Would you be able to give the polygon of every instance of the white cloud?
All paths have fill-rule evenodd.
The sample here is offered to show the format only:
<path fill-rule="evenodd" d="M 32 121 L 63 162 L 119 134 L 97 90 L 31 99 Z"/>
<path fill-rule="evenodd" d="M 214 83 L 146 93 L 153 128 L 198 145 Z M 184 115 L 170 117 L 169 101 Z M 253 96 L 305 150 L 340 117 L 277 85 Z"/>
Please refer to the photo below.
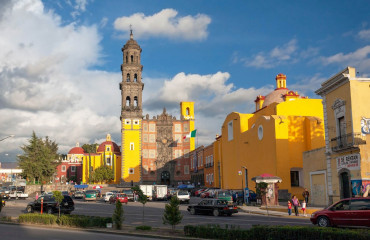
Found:
<path fill-rule="evenodd" d="M 358 36 L 362 39 L 366 40 L 370 40 L 370 29 L 366 30 L 363 30 L 358 33 Z"/>
<path fill-rule="evenodd" d="M 107 17 L 103 17 L 100 22 L 99 26 L 102 28 L 104 28 L 108 22 L 108 18 Z"/>
<path fill-rule="evenodd" d="M 144 90 L 144 96 L 148 96 L 144 100 L 144 114 L 147 113 L 151 116 L 160 114 L 163 107 L 166 107 L 168 112 L 177 117 L 179 116 L 179 102 L 184 101 L 191 101 L 195 102 L 195 113 L 196 123 L 199 133 L 200 144 L 210 144 L 214 139 L 215 134 L 220 133 L 220 128 L 227 114 L 234 111 L 245 113 L 249 113 L 254 112 L 255 108 L 254 101 L 257 95 L 265 95 L 273 90 L 273 86 L 269 86 L 258 89 L 252 88 L 245 89 L 243 88 L 235 89 L 232 83 L 227 83 L 231 75 L 226 72 L 218 72 L 214 74 L 205 75 L 180 73 L 176 75 L 171 79 L 152 80 L 147 78 L 145 83 L 147 87 Z M 158 84 L 159 81 L 164 84 Z M 161 86 L 159 89 L 155 86 Z"/>
<path fill-rule="evenodd" d="M 71 16 L 74 18 L 75 18 L 81 14 L 81 13 L 86 11 L 86 7 L 88 3 L 88 0 L 75 0 L 75 2 L 74 6 L 73 6 L 74 10 L 75 11 L 71 12 Z M 69 2 L 70 5 L 72 5 L 72 4 L 73 3 Z"/>
<path fill-rule="evenodd" d="M 207 38 L 208 34 L 207 27 L 211 22 L 211 18 L 204 14 L 198 14 L 194 16 L 189 16 L 179 17 L 177 11 L 173 9 L 163 9 L 163 10 L 151 16 L 147 16 L 143 13 L 137 13 L 127 17 L 117 18 L 114 23 L 115 29 L 120 31 L 129 32 L 131 24 L 134 30 L 135 38 L 148 37 L 154 36 L 155 37 L 166 37 L 174 39 L 189 40 L 203 40 Z"/>
<path fill-rule="evenodd" d="M 245 60 L 245 65 L 248 66 L 259 68 L 272 68 L 279 65 L 290 62 L 289 63 L 297 61 L 298 60 L 294 58 L 297 54 L 297 41 L 296 39 L 292 39 L 287 43 L 282 46 L 278 46 L 274 48 L 269 52 L 268 53 L 264 52 L 261 52 L 257 54 L 251 59 L 249 59 Z"/>
<path fill-rule="evenodd" d="M 61 153 L 66 153 L 78 141 L 82 143 L 91 143 L 98 139 L 104 138 L 108 132 L 119 145 L 120 125 L 120 92 L 117 85 L 121 80 L 120 73 L 113 73 L 89 70 L 93 66 L 100 63 L 101 50 L 100 43 L 101 37 L 98 33 L 97 26 L 78 26 L 74 23 L 63 27 L 60 17 L 51 11 L 46 12 L 41 1 L 36 0 L 14 1 L 1 10 L 0 25 L 0 117 L 0 136 L 14 134 L 14 138 L 4 141 L 8 148 L 1 148 L 0 152 L 19 152 L 19 147 L 27 142 L 33 131 L 40 137 L 48 136 L 59 144 Z M 82 11 L 86 10 L 86 2 L 80 0 L 78 9 Z"/>
<path fill-rule="evenodd" d="M 370 66 L 370 57 L 369 59 L 370 51 L 370 45 L 367 45 L 367 46 L 360 48 L 353 52 L 348 53 L 346 54 L 341 52 L 331 56 L 327 57 L 321 57 L 321 62 L 325 65 L 334 64 L 338 63 L 345 66 L 353 66 L 357 68 L 358 70 L 362 71 L 369 68 Z"/>
<path fill-rule="evenodd" d="M 298 91 L 299 94 L 304 96 L 308 96 L 310 98 L 320 98 L 320 96 L 317 96 L 314 92 L 318 89 L 319 89 L 322 83 L 328 79 L 319 75 L 321 74 L 316 74 L 316 75 L 310 77 L 306 77 L 302 78 L 298 81 L 288 86 L 292 91 Z"/>

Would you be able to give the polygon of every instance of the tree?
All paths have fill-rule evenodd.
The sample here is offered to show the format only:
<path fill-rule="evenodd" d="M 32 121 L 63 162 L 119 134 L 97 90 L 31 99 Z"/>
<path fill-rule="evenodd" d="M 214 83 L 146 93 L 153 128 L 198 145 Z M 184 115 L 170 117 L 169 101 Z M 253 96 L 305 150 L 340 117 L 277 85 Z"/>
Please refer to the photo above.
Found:
<path fill-rule="evenodd" d="M 170 199 L 170 203 L 165 205 L 165 209 L 163 218 L 163 224 L 167 224 L 167 223 L 171 225 L 173 230 L 174 230 L 176 225 L 180 223 L 183 217 L 179 209 L 179 205 L 180 203 L 179 199 L 175 196 L 174 196 Z"/>
<path fill-rule="evenodd" d="M 116 203 L 115 210 L 112 218 L 114 223 L 115 223 L 117 229 L 121 229 L 122 227 L 122 221 L 124 220 L 123 213 L 124 213 L 123 209 L 122 204 L 121 202 L 117 200 Z"/>
<path fill-rule="evenodd" d="M 95 143 L 93 144 L 83 144 L 82 147 L 84 149 L 85 153 L 96 153 L 96 149 L 98 145 L 99 144 Z"/>
<path fill-rule="evenodd" d="M 91 177 L 92 181 L 95 182 L 109 182 L 113 180 L 114 179 L 114 175 L 113 171 L 110 167 L 106 166 L 101 166 L 97 168 L 96 168 L 94 172 L 92 172 Z"/>
<path fill-rule="evenodd" d="M 131 188 L 134 192 L 134 194 L 138 195 L 138 201 L 143 204 L 143 225 L 144 223 L 145 204 L 147 203 L 148 199 L 147 197 L 140 188 L 139 186 L 135 186 Z"/>
<path fill-rule="evenodd" d="M 59 163 L 59 156 L 57 152 L 58 150 L 58 144 L 46 137 L 45 140 L 36 136 L 35 132 L 33 132 L 31 137 L 28 141 L 29 143 L 28 145 L 24 145 L 20 148 L 23 150 L 24 154 L 18 156 L 18 162 L 21 169 L 23 169 L 22 177 L 23 177 L 29 180 L 37 180 L 42 182 L 47 181 L 51 178 L 56 171 L 56 168 Z"/>
<path fill-rule="evenodd" d="M 58 204 L 59 210 L 59 218 L 60 216 L 60 206 L 64 198 L 64 197 L 60 191 L 53 191 L 53 196 L 55 200 Z"/>

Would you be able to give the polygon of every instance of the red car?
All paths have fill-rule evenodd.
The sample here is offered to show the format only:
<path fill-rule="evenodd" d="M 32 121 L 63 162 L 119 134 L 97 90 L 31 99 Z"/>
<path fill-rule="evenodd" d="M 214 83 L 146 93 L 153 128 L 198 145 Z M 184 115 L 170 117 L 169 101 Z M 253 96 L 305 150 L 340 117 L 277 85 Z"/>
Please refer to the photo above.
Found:
<path fill-rule="evenodd" d="M 199 197 L 201 193 L 205 191 L 207 189 L 199 189 L 195 191 L 194 195 L 198 197 Z"/>
<path fill-rule="evenodd" d="M 110 197 L 109 202 L 110 204 L 115 203 L 118 201 L 121 201 L 119 202 L 123 203 L 127 204 L 128 202 L 128 196 L 126 194 L 122 193 L 117 193 L 115 194 L 114 194 Z"/>
<path fill-rule="evenodd" d="M 313 224 L 316 224 L 321 227 L 338 226 L 361 226 L 370 227 L 370 197 L 363 198 L 352 198 L 344 199 L 322 210 L 313 213 L 310 219 Z"/>

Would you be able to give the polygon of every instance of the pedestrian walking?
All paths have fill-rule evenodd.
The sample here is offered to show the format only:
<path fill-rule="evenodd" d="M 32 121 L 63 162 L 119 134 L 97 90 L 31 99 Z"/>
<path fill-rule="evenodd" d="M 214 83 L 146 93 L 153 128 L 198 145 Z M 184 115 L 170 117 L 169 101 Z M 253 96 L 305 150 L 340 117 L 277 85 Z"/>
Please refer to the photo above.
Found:
<path fill-rule="evenodd" d="M 302 203 L 302 208 L 303 216 L 306 216 L 306 203 L 304 199 Z"/>
<path fill-rule="evenodd" d="M 292 202 L 292 203 L 294 207 L 295 215 L 298 216 L 299 216 L 298 208 L 300 205 L 300 203 L 298 199 L 295 195 L 293 195 Z"/>
<path fill-rule="evenodd" d="M 291 215 L 292 211 L 292 204 L 288 199 L 288 211 L 289 217 Z"/>
<path fill-rule="evenodd" d="M 310 194 L 308 190 L 306 189 L 308 188 L 305 188 L 302 194 L 303 197 L 306 203 L 307 204 L 308 204 L 309 196 Z"/>

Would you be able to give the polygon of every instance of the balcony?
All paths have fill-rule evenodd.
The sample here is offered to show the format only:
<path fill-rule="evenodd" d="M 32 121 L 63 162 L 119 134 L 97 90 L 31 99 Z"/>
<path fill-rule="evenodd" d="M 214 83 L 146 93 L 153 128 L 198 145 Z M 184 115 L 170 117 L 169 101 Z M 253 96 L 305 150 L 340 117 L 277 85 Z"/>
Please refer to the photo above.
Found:
<path fill-rule="evenodd" d="M 331 141 L 330 142 L 332 151 L 335 152 L 341 151 L 353 148 L 357 148 L 360 145 L 366 144 L 366 138 L 364 135 L 363 137 L 361 133 L 352 133 L 344 135 L 331 139 Z"/>

